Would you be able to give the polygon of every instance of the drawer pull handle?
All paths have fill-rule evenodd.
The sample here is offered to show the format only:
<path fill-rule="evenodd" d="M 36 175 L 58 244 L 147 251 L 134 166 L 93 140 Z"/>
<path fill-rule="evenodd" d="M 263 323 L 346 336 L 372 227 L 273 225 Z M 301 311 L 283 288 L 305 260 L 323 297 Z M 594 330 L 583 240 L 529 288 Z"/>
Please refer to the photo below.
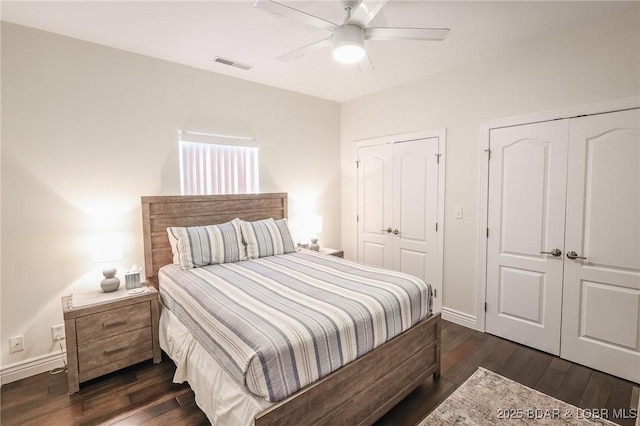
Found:
<path fill-rule="evenodd" d="M 127 323 L 127 320 L 117 320 L 119 321 L 115 321 L 107 323 L 103 323 L 103 328 L 108 328 L 123 325 Z"/>
<path fill-rule="evenodd" d="M 125 350 L 130 346 L 128 344 L 114 349 L 105 350 L 104 352 L 104 356 L 110 356 Z"/>

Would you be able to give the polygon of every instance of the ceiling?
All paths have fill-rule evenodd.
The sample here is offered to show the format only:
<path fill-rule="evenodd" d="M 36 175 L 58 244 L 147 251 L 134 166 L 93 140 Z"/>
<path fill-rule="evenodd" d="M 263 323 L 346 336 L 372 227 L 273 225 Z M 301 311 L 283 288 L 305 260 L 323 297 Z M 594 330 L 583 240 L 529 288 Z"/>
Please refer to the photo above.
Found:
<path fill-rule="evenodd" d="M 52 1 L 2 1 L 1 16 L 3 20 L 214 72 L 336 101 L 345 101 L 410 81 L 416 80 L 489 57 L 506 54 L 524 44 L 619 14 L 638 13 L 639 2 L 590 1 L 531 1 L 412 1 L 390 0 L 369 26 L 446 27 L 452 30 L 444 41 L 367 41 L 366 48 L 376 70 L 360 74 L 356 66 L 339 64 L 332 59 L 330 46 L 288 63 L 277 61 L 276 57 L 331 34 L 272 14 L 252 6 L 253 0 L 179 2 L 161 1 L 103 1 L 99 2 L 77 1 L 62 2 Z M 286 4 L 340 24 L 345 16 L 341 1 L 281 1 Z M 212 62 L 216 56 L 251 65 L 253 69 L 243 70 Z"/>

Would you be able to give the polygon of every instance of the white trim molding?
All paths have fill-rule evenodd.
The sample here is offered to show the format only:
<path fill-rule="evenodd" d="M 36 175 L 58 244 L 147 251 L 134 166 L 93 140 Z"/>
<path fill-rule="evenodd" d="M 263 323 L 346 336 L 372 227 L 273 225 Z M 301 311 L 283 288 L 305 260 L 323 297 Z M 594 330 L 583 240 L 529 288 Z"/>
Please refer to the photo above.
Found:
<path fill-rule="evenodd" d="M 580 105 L 576 105 L 552 110 L 492 120 L 481 123 L 481 158 L 480 173 L 478 181 L 480 188 L 478 234 L 478 276 L 477 299 L 477 330 L 485 332 L 485 316 L 487 260 L 486 245 L 487 241 L 486 232 L 488 225 L 488 193 L 489 171 L 489 151 L 490 133 L 492 129 L 549 121 L 558 119 L 573 118 L 580 116 L 600 114 L 636 108 L 640 108 L 640 95 L 624 98 Z"/>
<path fill-rule="evenodd" d="M 66 366 L 65 365 L 64 360 L 67 353 L 55 352 L 50 353 L 28 359 L 4 366 L 0 367 L 0 384 L 4 385 L 19 380 Z"/>
<path fill-rule="evenodd" d="M 474 330 L 478 330 L 477 317 L 472 315 L 449 308 L 443 307 L 441 314 L 442 319 Z"/>
<path fill-rule="evenodd" d="M 354 141 L 354 147 L 356 152 L 355 156 L 357 157 L 357 148 L 368 146 L 378 145 L 387 143 L 406 142 L 416 140 L 425 139 L 433 137 L 439 137 L 443 139 L 446 137 L 446 128 L 441 128 L 437 129 L 425 130 L 406 133 L 392 135 L 388 135 L 379 137 L 362 139 Z"/>

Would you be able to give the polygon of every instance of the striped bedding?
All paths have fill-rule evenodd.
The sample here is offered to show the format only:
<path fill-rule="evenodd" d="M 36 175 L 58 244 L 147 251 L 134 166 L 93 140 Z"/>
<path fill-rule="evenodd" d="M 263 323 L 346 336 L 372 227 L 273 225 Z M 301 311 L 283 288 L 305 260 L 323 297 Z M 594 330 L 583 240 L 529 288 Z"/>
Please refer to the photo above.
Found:
<path fill-rule="evenodd" d="M 234 380 L 247 387 L 249 391 L 269 401 L 279 401 L 391 339 L 431 314 L 431 287 L 416 277 L 343 260 L 337 257 L 303 251 L 233 263 L 218 264 L 182 271 L 178 265 L 166 265 L 159 273 L 161 295 L 164 306 L 172 311 L 190 330 L 200 345 L 220 363 Z"/>

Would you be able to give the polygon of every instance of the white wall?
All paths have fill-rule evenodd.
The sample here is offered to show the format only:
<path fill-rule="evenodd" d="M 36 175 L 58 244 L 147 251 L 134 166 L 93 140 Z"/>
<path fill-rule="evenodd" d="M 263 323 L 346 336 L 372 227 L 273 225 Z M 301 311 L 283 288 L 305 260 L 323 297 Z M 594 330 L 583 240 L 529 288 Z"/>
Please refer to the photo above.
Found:
<path fill-rule="evenodd" d="M 2 253 L 0 365 L 5 366 L 34 359 L 58 350 L 51 342 L 50 326 L 63 323 L 60 296 L 97 287 L 101 278 L 100 267 L 91 262 L 91 239 L 102 230 L 122 233 L 126 244 L 120 272 L 133 263 L 143 264 L 140 195 L 179 194 L 177 131 L 187 130 L 256 137 L 260 142 L 261 192 L 289 192 L 290 217 L 307 210 L 324 216 L 324 229 L 321 244 L 340 247 L 340 180 L 339 103 L 323 100 L 7 23 L 2 23 Z M 24 334 L 26 351 L 9 354 L 8 337 Z"/>
<path fill-rule="evenodd" d="M 406 84 L 344 103 L 341 110 L 342 176 L 342 245 L 347 258 L 356 258 L 356 188 L 353 141 L 363 139 L 445 127 L 447 131 L 443 307 L 473 317 L 477 315 L 476 310 L 479 232 L 478 213 L 480 188 L 478 183 L 481 154 L 480 123 L 487 120 L 640 94 L 640 26 L 638 14 L 628 14 L 525 46 L 507 57 L 491 58 L 426 79 Z M 454 219 L 454 206 L 464 207 L 464 219 Z"/>
<path fill-rule="evenodd" d="M 60 297 L 71 292 L 96 288 L 101 278 L 100 268 L 90 261 L 90 239 L 101 230 L 120 232 L 126 239 L 122 268 L 143 261 L 139 196 L 179 193 L 176 132 L 186 130 L 253 136 L 261 141 L 261 191 L 289 191 L 291 215 L 309 210 L 323 214 L 325 231 L 320 242 L 345 249 L 347 257 L 355 257 L 355 195 L 354 140 L 442 127 L 447 128 L 444 307 L 476 316 L 480 123 L 485 120 L 640 94 L 640 51 L 638 15 L 631 14 L 522 47 L 509 57 L 491 58 L 439 75 L 339 104 L 2 22 L 2 125 L 1 186 L 0 367 L 33 360 L 58 350 L 50 340 L 50 325 L 62 323 Z M 9 355 L 8 337 L 24 334 L 26 351 Z M 454 206 L 464 206 L 464 220 L 453 220 Z"/>

